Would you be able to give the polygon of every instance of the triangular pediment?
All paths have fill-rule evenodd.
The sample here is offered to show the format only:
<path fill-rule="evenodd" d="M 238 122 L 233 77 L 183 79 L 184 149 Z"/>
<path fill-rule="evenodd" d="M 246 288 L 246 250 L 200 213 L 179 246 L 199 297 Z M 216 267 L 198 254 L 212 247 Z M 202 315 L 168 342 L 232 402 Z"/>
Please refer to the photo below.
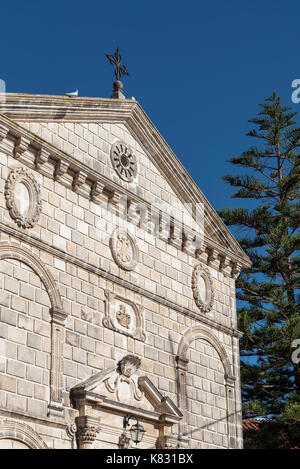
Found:
<path fill-rule="evenodd" d="M 113 143 L 116 139 L 124 140 L 134 147 L 143 171 L 140 177 L 145 178 L 145 174 L 151 174 L 157 184 L 164 188 L 165 204 L 177 207 L 183 217 L 191 217 L 194 221 L 194 228 L 200 229 L 197 223 L 194 207 L 203 203 L 204 211 L 204 237 L 207 245 L 234 257 L 241 265 L 250 266 L 250 261 L 188 173 L 137 102 L 133 100 L 119 100 L 96 98 L 70 98 L 55 96 L 23 95 L 8 94 L 6 102 L 0 106 L 0 113 L 16 123 L 39 141 L 57 149 L 70 157 L 78 167 L 85 166 L 94 172 L 113 179 L 113 183 L 118 184 L 125 190 L 133 191 L 137 197 L 156 203 L 161 200 L 161 191 L 156 193 L 150 179 L 148 194 L 146 189 L 140 185 L 129 185 L 118 179 L 109 166 L 109 153 L 108 142 Z"/>
<path fill-rule="evenodd" d="M 129 355 L 123 358 L 121 362 L 128 362 L 127 370 L 121 372 L 120 365 L 101 371 L 73 387 L 70 394 L 74 407 L 77 407 L 76 401 L 80 402 L 84 399 L 88 402 L 98 403 L 101 407 L 114 408 L 127 406 L 149 414 L 166 415 L 176 420 L 181 418 L 182 414 L 178 408 L 169 397 L 164 396 L 157 388 L 147 376 L 137 375 L 135 366 L 131 363 L 137 358 Z"/>

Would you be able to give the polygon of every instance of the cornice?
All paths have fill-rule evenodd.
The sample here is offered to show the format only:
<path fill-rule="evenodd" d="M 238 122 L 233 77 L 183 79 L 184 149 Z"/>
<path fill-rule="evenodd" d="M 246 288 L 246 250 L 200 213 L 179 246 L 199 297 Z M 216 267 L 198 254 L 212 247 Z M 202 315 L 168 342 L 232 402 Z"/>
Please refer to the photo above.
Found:
<path fill-rule="evenodd" d="M 90 122 L 114 122 L 123 123 L 139 142 L 147 151 L 153 163 L 161 168 L 162 172 L 167 176 L 171 185 L 182 202 L 194 204 L 204 203 L 206 219 L 213 225 L 219 236 L 227 245 L 228 249 L 239 261 L 243 267 L 251 267 L 251 262 L 198 187 L 156 128 L 139 103 L 132 99 L 119 100 L 100 98 L 93 98 L 83 97 L 71 98 L 64 96 L 13 94 L 6 94 L 6 100 L 0 107 L 0 112 L 11 119 L 18 120 L 45 122 L 49 121 Z"/>
<path fill-rule="evenodd" d="M 71 400 L 76 409 L 80 409 L 80 401 L 84 401 L 86 405 L 95 408 L 108 411 L 111 413 L 133 414 L 138 417 L 151 422 L 155 422 L 158 424 L 162 422 L 166 422 L 166 424 L 173 424 L 178 422 L 183 417 L 167 413 L 163 413 L 153 410 L 153 411 L 145 409 L 125 403 L 113 400 L 104 395 L 100 395 L 96 393 L 74 388 L 70 390 L 71 396 Z"/>
<path fill-rule="evenodd" d="M 19 419 L 22 421 L 37 423 L 37 422 L 41 425 L 50 426 L 64 430 L 66 429 L 66 424 L 61 418 L 57 418 L 53 416 L 48 416 L 48 418 L 44 418 L 37 416 L 35 416 L 27 412 L 22 411 L 22 412 L 8 410 L 0 407 L 0 417 L 13 418 Z M 71 410 L 67 406 L 66 409 Z M 74 409 L 74 414 L 77 413 Z"/>
<path fill-rule="evenodd" d="M 131 115 L 133 107 L 140 106 L 137 102 L 131 99 L 117 100 L 102 98 L 89 97 L 71 98 L 65 96 L 21 94 L 7 93 L 5 96 L 5 102 L 0 103 L 0 113 L 15 121 L 42 122 L 64 121 L 73 122 L 99 122 L 99 119 L 107 118 L 108 121 L 119 120 L 124 120 Z"/>
<path fill-rule="evenodd" d="M 0 115 L 0 133 L 2 137 L 0 141 L 0 150 L 13 157 L 22 163 L 48 177 L 56 180 L 83 196 L 92 200 L 96 203 L 109 203 L 116 206 L 116 210 L 122 196 L 127 198 L 128 208 L 141 204 L 147 207 L 148 216 L 156 214 L 159 221 L 162 216 L 160 212 L 139 196 L 113 182 L 112 180 L 50 144 L 6 117 Z M 237 251 L 219 244 L 205 235 L 202 253 L 209 256 L 210 250 L 219 253 L 219 259 L 215 267 L 219 269 L 225 258 L 229 258 L 231 263 L 229 266 L 232 272 L 247 265 L 244 258 L 240 255 L 242 251 Z M 174 239 L 170 238 L 165 239 L 163 233 L 159 233 L 164 240 L 194 256 L 198 254 L 193 247 L 192 251 L 185 242 L 194 240 L 197 233 L 191 229 L 183 228 L 182 223 L 176 220 L 172 220 L 171 232 L 178 234 L 173 234 Z M 209 210 L 205 209 L 205 217 L 208 217 Z M 149 226 L 141 226 L 148 230 Z M 176 226 L 176 231 L 172 227 Z"/>
<path fill-rule="evenodd" d="M 84 261 L 64 251 L 50 245 L 31 234 L 30 235 L 18 229 L 0 222 L 0 232 L 2 232 L 28 244 L 33 247 L 46 252 L 65 261 L 73 264 L 83 269 L 100 276 L 110 281 L 134 292 L 144 297 L 154 301 L 188 317 L 222 332 L 230 336 L 238 338 L 242 337 L 242 333 L 234 328 L 223 325 L 201 314 L 181 306 L 170 300 L 157 294 L 151 292 L 144 288 L 137 285 L 136 284 L 109 272 L 86 261 Z"/>

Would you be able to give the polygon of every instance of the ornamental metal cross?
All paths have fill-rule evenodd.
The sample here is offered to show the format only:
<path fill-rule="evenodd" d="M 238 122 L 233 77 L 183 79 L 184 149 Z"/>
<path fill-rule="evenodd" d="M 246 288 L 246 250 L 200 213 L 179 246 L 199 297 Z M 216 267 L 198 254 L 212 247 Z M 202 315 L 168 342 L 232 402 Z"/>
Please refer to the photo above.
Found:
<path fill-rule="evenodd" d="M 125 66 L 121 64 L 121 56 L 119 52 L 119 48 L 117 48 L 114 54 L 114 55 L 105 54 L 108 59 L 112 65 L 114 65 L 115 68 L 114 73 L 117 80 L 118 80 L 118 82 L 122 75 L 129 75 L 129 74 Z"/>

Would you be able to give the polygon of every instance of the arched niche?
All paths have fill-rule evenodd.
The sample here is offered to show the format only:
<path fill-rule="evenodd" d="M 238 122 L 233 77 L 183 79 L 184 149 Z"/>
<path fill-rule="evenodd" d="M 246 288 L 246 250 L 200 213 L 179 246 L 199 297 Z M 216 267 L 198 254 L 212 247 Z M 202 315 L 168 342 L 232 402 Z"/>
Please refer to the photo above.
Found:
<path fill-rule="evenodd" d="M 24 248 L 17 244 L 11 243 L 0 243 L 0 260 L 8 259 L 12 259 L 17 260 L 26 264 L 39 276 L 47 291 L 53 310 L 63 310 L 63 305 L 61 297 L 55 281 L 51 274 L 40 260 L 27 249 Z"/>
<path fill-rule="evenodd" d="M 191 342 L 197 339 L 200 339 L 209 342 L 219 355 L 224 367 L 225 379 L 234 379 L 232 374 L 231 367 L 227 354 L 225 349 L 218 339 L 216 338 L 214 334 L 199 325 L 197 325 L 188 329 L 184 334 L 179 344 L 177 356 L 182 360 L 186 360 L 187 351 Z"/>
<path fill-rule="evenodd" d="M 188 329 L 183 335 L 179 344 L 176 358 L 177 370 L 177 387 L 178 405 L 184 415 L 184 418 L 181 424 L 180 432 L 183 437 L 188 433 L 186 430 L 186 388 L 187 370 L 189 361 L 187 357 L 187 353 L 191 343 L 196 340 L 200 340 L 208 343 L 217 353 L 223 366 L 226 398 L 227 431 L 229 444 L 229 447 L 234 448 L 236 445 L 236 419 L 235 396 L 235 377 L 233 376 L 232 369 L 226 350 L 217 337 L 210 331 L 205 328 L 201 325 L 197 325 Z"/>
<path fill-rule="evenodd" d="M 55 280 L 52 275 L 41 260 L 28 249 L 21 246 L 15 243 L 0 243 L 0 260 L 16 260 L 27 265 L 37 274 L 44 286 L 49 297 L 51 305 L 50 311 L 51 319 L 51 359 L 50 382 L 50 392 L 49 413 L 57 416 L 61 416 L 63 411 L 62 402 L 62 348 L 64 341 L 64 322 L 67 315 L 64 310 L 60 293 Z"/>

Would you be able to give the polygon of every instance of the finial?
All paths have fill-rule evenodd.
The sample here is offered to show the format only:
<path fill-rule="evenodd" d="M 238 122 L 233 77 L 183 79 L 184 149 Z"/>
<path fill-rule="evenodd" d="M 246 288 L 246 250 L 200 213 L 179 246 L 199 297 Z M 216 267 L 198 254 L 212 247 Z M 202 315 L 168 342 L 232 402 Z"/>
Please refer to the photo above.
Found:
<path fill-rule="evenodd" d="M 105 54 L 108 59 L 110 62 L 115 68 L 114 72 L 116 79 L 116 80 L 113 84 L 113 92 L 111 96 L 111 98 L 116 99 L 125 99 L 125 97 L 122 90 L 123 89 L 123 85 L 120 79 L 122 75 L 129 75 L 129 74 L 125 66 L 121 64 L 121 56 L 119 51 L 118 47 L 113 55 Z"/>

